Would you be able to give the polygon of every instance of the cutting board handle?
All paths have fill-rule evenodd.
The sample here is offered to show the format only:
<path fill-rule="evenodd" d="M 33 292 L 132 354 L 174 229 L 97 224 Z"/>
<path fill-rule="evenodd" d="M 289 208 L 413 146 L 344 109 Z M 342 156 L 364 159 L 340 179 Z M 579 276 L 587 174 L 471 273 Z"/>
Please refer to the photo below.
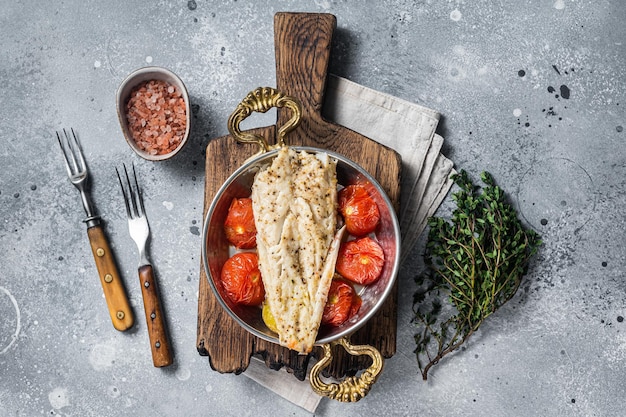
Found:
<path fill-rule="evenodd" d="M 276 14 L 274 18 L 276 65 L 277 89 L 300 100 L 302 107 L 302 114 L 303 122 L 298 129 L 299 133 L 314 139 L 320 133 L 310 131 L 317 123 L 322 121 L 321 113 L 326 85 L 327 73 L 330 56 L 333 33 L 336 27 L 336 16 L 329 14 L 305 13 L 281 13 Z M 281 126 L 289 120 L 288 112 L 278 110 L 278 125 Z"/>
<path fill-rule="evenodd" d="M 285 138 L 291 146 L 308 146 L 331 150 L 356 162 L 379 181 L 398 210 L 399 204 L 401 161 L 398 153 L 356 132 L 322 118 L 321 113 L 325 92 L 332 37 L 336 24 L 335 17 L 327 14 L 279 13 L 274 17 L 277 76 L 277 89 L 299 100 L 303 106 L 301 123 Z M 302 355 L 252 335 L 227 314 L 212 291 L 206 272 L 202 267 L 199 292 L 197 348 L 201 355 L 209 355 L 211 367 L 217 371 L 240 373 L 246 369 L 253 354 L 261 353 L 269 367 L 278 368 L 284 366 L 302 381 L 306 377 L 310 355 Z M 250 157 L 249 146 L 237 146 L 234 138 L 229 135 L 210 140 L 206 148 L 206 164 L 204 214 L 208 212 L 213 198 L 230 175 Z M 379 312 L 368 320 L 361 329 L 351 335 L 350 340 L 356 344 L 369 344 L 377 348 L 385 359 L 393 356 L 396 350 L 397 290 L 395 286 Z M 333 360 L 322 372 L 337 379 L 368 368 L 372 359 L 367 355 L 350 356 L 337 345 L 333 350 Z M 273 125 L 253 130 L 271 140 L 276 138 L 278 128 Z M 291 110 L 278 108 L 278 127 L 285 125 L 291 117 Z M 318 358 L 322 353 L 317 348 L 315 354 Z M 227 256 L 227 251 L 219 254 Z"/>

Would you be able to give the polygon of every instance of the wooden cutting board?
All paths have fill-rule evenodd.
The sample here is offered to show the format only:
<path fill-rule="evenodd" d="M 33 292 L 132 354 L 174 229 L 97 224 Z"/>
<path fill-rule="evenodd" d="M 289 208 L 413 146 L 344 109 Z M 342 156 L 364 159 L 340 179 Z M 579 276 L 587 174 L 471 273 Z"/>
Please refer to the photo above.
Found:
<path fill-rule="evenodd" d="M 397 152 L 344 127 L 325 121 L 321 115 L 333 32 L 336 27 L 336 17 L 330 14 L 278 13 L 274 18 L 277 83 L 277 89 L 300 100 L 302 107 L 302 119 L 300 125 L 285 138 L 289 145 L 310 146 L 336 151 L 355 161 L 379 181 L 398 211 L 400 187 L 401 159 Z M 268 367 L 278 369 L 284 366 L 300 380 L 304 380 L 311 355 L 320 358 L 322 350 L 318 347 L 309 355 L 299 355 L 293 351 L 255 337 L 238 325 L 219 304 L 208 283 L 207 277 L 201 264 L 199 289 L 197 348 L 200 355 L 209 357 L 210 366 L 218 372 L 239 374 L 248 367 L 251 356 L 257 354 L 263 357 Z M 230 135 L 211 140 L 206 149 L 206 167 L 204 215 L 220 187 L 234 171 L 259 149 L 255 145 L 239 144 Z M 350 337 L 353 344 L 369 344 L 377 348 L 386 359 L 396 354 L 397 283 L 383 306 L 362 328 Z M 340 378 L 366 368 L 371 362 L 368 356 L 350 357 L 339 347 L 335 347 L 333 364 L 326 370 L 325 375 Z M 267 138 L 269 143 L 275 143 L 276 126 L 282 126 L 291 116 L 289 112 L 278 109 L 277 125 L 252 130 Z M 260 86 L 251 86 L 250 91 Z"/>

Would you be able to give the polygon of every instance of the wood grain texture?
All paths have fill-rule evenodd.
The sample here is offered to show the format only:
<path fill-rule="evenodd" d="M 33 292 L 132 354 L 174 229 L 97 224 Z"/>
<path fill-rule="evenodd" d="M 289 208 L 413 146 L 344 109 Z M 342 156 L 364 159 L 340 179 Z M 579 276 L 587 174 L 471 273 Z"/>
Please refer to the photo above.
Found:
<path fill-rule="evenodd" d="M 327 14 L 279 13 L 275 17 L 275 35 L 277 86 L 279 90 L 300 100 L 302 105 L 302 120 L 299 126 L 286 137 L 288 144 L 321 148 L 336 151 L 355 161 L 378 180 L 398 212 L 400 185 L 401 161 L 398 153 L 349 129 L 326 121 L 321 116 L 332 37 L 336 24 L 335 16 Z M 296 352 L 254 337 L 235 322 L 220 306 L 210 288 L 207 277 L 201 265 L 199 292 L 197 349 L 201 355 L 207 355 L 212 368 L 220 372 L 241 373 L 248 367 L 251 355 L 260 354 L 269 368 L 276 369 L 284 366 L 300 380 L 305 379 L 310 356 L 320 357 L 322 350 L 316 347 L 310 355 L 298 355 Z M 211 140 L 206 150 L 205 213 L 219 188 L 234 171 L 250 156 L 258 150 L 255 146 L 238 144 L 230 135 Z M 393 357 L 396 347 L 397 288 L 395 287 L 381 308 L 361 329 L 350 337 L 353 344 L 370 344 L 377 348 L 385 358 Z M 370 357 L 350 357 L 339 346 L 334 351 L 335 359 L 325 374 L 339 378 L 369 367 Z M 275 143 L 276 126 L 270 126 L 253 130 L 267 138 L 270 143 Z M 278 127 L 290 118 L 289 111 L 278 110 Z"/>
<path fill-rule="evenodd" d="M 161 305 L 158 288 L 154 275 L 154 268 L 150 265 L 143 265 L 138 270 L 142 293 L 145 315 L 150 343 L 152 359 L 154 367 L 163 367 L 171 365 L 173 361 L 173 357 Z"/>
<path fill-rule="evenodd" d="M 125 331 L 131 328 L 134 323 L 134 315 L 130 305 L 124 285 L 117 268 L 113 254 L 102 226 L 98 225 L 87 228 L 87 232 L 91 247 L 103 290 L 108 309 L 114 328 L 120 331 Z"/>

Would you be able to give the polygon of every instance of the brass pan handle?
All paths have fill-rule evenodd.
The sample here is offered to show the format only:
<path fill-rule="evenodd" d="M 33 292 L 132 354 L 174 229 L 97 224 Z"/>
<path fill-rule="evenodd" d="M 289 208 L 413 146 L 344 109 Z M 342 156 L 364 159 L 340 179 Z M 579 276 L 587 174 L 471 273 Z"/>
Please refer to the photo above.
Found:
<path fill-rule="evenodd" d="M 336 341 L 323 345 L 324 353 L 324 357 L 312 367 L 310 375 L 310 383 L 314 391 L 320 395 L 344 402 L 355 402 L 365 397 L 377 379 L 383 368 L 383 360 L 379 351 L 373 347 L 368 345 L 352 345 L 345 337 Z M 332 361 L 332 346 L 340 345 L 350 354 L 355 356 L 360 355 L 369 355 L 372 359 L 372 363 L 359 377 L 349 377 L 338 383 L 332 383 L 328 384 L 322 381 L 320 377 L 322 370 L 329 366 Z"/>
<path fill-rule="evenodd" d="M 289 96 L 271 87 L 258 87 L 246 96 L 231 115 L 228 120 L 228 129 L 231 135 L 238 141 L 242 143 L 257 143 L 261 149 L 259 153 L 263 153 L 273 149 L 281 147 L 285 145 L 285 136 L 299 125 L 302 115 L 301 104 L 296 98 Z M 264 137 L 260 135 L 248 132 L 242 132 L 240 128 L 240 123 L 254 112 L 264 113 L 274 107 L 282 107 L 289 108 L 292 112 L 292 117 L 278 131 L 276 144 L 272 146 L 269 145 Z"/>

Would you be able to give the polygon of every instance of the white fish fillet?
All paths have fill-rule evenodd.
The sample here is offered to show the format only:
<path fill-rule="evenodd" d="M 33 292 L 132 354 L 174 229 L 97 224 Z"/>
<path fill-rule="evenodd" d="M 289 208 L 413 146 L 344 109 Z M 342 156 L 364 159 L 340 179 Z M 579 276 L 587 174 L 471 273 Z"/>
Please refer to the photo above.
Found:
<path fill-rule="evenodd" d="M 284 146 L 277 154 L 269 167 L 257 173 L 252 188 L 252 202 L 257 234 L 257 249 L 259 257 L 259 265 L 266 293 L 266 301 L 276 321 L 280 344 L 302 353 L 310 352 L 316 339 L 334 270 L 342 230 L 335 235 L 337 224 L 336 211 L 337 195 L 336 162 L 325 153 L 312 154 L 304 151 L 299 152 Z"/>

